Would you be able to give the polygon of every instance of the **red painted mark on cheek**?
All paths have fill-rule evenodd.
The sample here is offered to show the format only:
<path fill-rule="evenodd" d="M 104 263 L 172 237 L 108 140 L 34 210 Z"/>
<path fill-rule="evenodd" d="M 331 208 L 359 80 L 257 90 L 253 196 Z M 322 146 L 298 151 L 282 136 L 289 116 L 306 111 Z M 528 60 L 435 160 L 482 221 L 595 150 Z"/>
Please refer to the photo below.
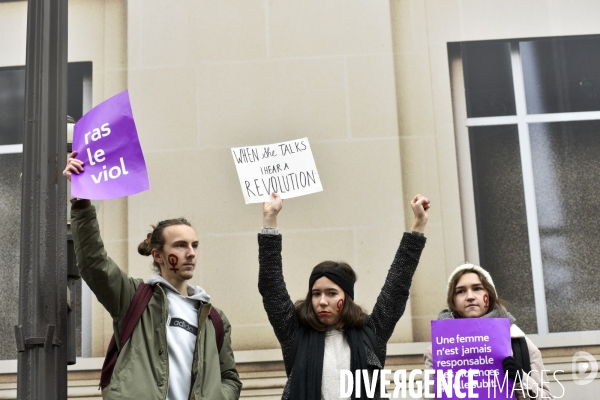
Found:
<path fill-rule="evenodd" d="M 171 270 L 176 273 L 180 269 L 176 268 L 176 266 L 178 263 L 178 258 L 177 256 L 173 254 L 169 254 L 168 257 L 168 261 L 171 266 L 170 270 Z"/>
<path fill-rule="evenodd" d="M 484 302 L 484 308 L 489 308 L 489 299 L 488 294 L 484 294 L 483 298 Z"/>
<path fill-rule="evenodd" d="M 345 300 L 341 299 L 339 301 L 338 299 L 337 306 L 337 312 L 340 313 L 342 308 L 343 308 L 344 301 Z"/>

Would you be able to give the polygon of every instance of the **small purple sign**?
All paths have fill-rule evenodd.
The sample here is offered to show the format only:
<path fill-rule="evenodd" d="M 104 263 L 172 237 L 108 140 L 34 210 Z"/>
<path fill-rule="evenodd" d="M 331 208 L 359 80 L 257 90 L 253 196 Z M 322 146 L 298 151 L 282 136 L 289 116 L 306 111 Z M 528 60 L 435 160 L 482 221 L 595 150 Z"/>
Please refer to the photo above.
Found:
<path fill-rule="evenodd" d="M 72 175 L 71 190 L 72 196 L 95 200 L 103 200 L 117 198 L 132 195 L 149 189 L 149 181 L 145 162 L 132 113 L 128 91 L 126 90 L 96 106 L 82 117 L 74 126 L 73 150 L 77 152 L 76 158 L 84 162 L 84 173 Z"/>
<path fill-rule="evenodd" d="M 510 322 L 508 318 L 466 318 L 431 321 L 433 367 L 435 371 L 435 391 L 437 392 L 438 380 L 445 379 L 441 384 L 442 394 L 436 398 L 443 399 L 470 398 L 491 399 L 512 400 L 513 381 L 505 376 L 502 366 L 502 360 L 511 354 Z"/>

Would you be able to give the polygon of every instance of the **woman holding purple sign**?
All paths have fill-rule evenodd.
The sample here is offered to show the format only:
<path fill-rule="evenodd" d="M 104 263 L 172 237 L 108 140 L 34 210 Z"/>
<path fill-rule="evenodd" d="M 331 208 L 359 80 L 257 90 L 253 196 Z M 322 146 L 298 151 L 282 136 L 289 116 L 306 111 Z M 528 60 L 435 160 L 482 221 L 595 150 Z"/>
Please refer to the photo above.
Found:
<path fill-rule="evenodd" d="M 282 208 L 282 200 L 278 194 L 274 193 L 272 202 L 263 203 L 263 231 L 258 235 L 260 268 L 258 285 L 268 317 L 281 346 L 288 379 L 281 399 L 317 400 L 321 399 L 360 398 L 355 387 L 349 397 L 343 396 L 340 389 L 341 371 L 372 371 L 376 369 L 382 369 L 385 363 L 387 342 L 405 309 L 413 276 L 426 241 L 423 232 L 428 220 L 429 200 L 421 195 L 415 196 L 411 203 L 415 218 L 410 231 L 404 234 L 372 313 L 368 314 L 354 302 L 354 286 L 357 273 L 347 264 L 342 262 L 324 261 L 313 268 L 308 281 L 308 291 L 305 298 L 294 303 L 288 294 L 282 273 L 282 238 L 277 229 L 277 216 Z M 360 392 L 363 398 L 380 398 L 380 389 L 378 384 L 372 394 L 366 391 L 362 381 Z"/>
<path fill-rule="evenodd" d="M 465 264 L 456 268 L 449 278 L 447 288 L 447 300 L 448 308 L 441 311 L 438 316 L 438 320 L 465 318 L 510 318 L 510 334 L 513 345 L 513 356 L 506 357 L 502 362 L 502 366 L 506 374 L 515 384 L 514 392 L 517 400 L 532 399 L 553 399 L 546 374 L 542 375 L 544 368 L 541 352 L 516 324 L 516 320 L 505 308 L 502 301 L 498 296 L 492 279 L 489 273 L 479 266 L 471 264 Z M 425 369 L 433 369 L 432 346 L 429 346 L 424 355 L 425 363 Z M 515 354 L 515 349 L 520 350 L 519 354 Z M 431 388 L 430 393 L 434 392 Z"/>

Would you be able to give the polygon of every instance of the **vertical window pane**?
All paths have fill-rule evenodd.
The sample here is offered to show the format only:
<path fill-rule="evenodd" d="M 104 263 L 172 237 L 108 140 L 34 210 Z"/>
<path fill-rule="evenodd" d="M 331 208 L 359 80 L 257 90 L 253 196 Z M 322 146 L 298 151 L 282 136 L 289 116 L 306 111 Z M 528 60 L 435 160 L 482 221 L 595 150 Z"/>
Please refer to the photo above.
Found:
<path fill-rule="evenodd" d="M 0 145 L 21 144 L 22 142 L 24 123 L 23 119 L 24 111 L 25 79 L 24 67 L 10 67 L 8 68 L 0 68 Z"/>
<path fill-rule="evenodd" d="M 546 299 L 550 332 L 562 332 L 600 329 L 600 274 L 600 247 L 597 242 L 600 237 L 600 225 L 597 220 L 600 213 L 600 165 L 597 158 L 600 153 L 600 120 L 572 122 L 534 124 L 530 125 L 530 135 L 541 244 Z"/>
<path fill-rule="evenodd" d="M 533 287 L 522 174 L 517 127 L 513 125 L 474 127 L 469 128 L 469 133 L 476 215 L 479 252 L 481 266 L 490 272 L 500 297 L 509 301 L 508 309 L 517 319 L 517 324 L 527 333 L 537 332 Z"/>
<path fill-rule="evenodd" d="M 576 112 L 600 110 L 600 43 L 600 36 L 582 38 L 556 38 L 544 40 L 538 40 L 520 43 L 520 51 L 522 59 L 528 114 L 544 113 Z"/>
<path fill-rule="evenodd" d="M 477 117 L 500 116 L 512 115 L 516 114 L 515 100 L 512 75 L 510 42 L 489 42 L 485 43 L 471 42 L 462 44 L 462 54 L 467 107 L 467 114 L 468 118 Z"/>
<path fill-rule="evenodd" d="M 1 304 L 3 312 L 0 322 L 0 359 L 13 359 L 17 358 L 14 339 L 14 327 L 18 322 L 19 275 L 20 263 L 21 185 L 20 176 L 22 164 L 22 153 L 16 154 L 0 154 L 0 258 L 2 262 L 0 266 L 0 293 L 2 293 L 2 300 Z"/>
<path fill-rule="evenodd" d="M 68 108 L 67 113 L 77 121 L 82 117 L 84 112 L 83 108 L 84 100 L 84 79 L 91 79 L 92 71 L 92 62 L 77 62 L 68 64 Z"/>

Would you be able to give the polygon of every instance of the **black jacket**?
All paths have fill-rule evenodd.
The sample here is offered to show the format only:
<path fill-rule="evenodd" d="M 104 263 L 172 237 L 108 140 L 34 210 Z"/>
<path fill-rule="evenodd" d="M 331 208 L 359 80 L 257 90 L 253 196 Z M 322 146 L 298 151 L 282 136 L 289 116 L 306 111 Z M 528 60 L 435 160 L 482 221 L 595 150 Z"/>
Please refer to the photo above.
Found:
<path fill-rule="evenodd" d="M 378 297 L 372 312 L 367 318 L 367 323 L 377 338 L 380 352 L 385 359 L 381 360 L 366 346 L 368 364 L 374 368 L 383 368 L 385 362 L 387 342 L 391 336 L 398 321 L 404 312 L 408 297 L 413 275 L 417 267 L 421 253 L 425 245 L 426 238 L 409 233 L 405 233 L 389 270 L 383 287 Z M 283 278 L 281 253 L 282 245 L 282 235 L 258 235 L 260 265 L 258 286 L 263 299 L 263 305 L 282 349 L 283 357 L 287 372 L 292 370 L 292 350 L 299 328 L 299 323 L 294 316 L 294 304 L 289 295 Z M 288 379 L 281 399 L 289 399 L 290 379 Z M 376 398 L 379 398 L 379 390 L 376 390 Z"/>

